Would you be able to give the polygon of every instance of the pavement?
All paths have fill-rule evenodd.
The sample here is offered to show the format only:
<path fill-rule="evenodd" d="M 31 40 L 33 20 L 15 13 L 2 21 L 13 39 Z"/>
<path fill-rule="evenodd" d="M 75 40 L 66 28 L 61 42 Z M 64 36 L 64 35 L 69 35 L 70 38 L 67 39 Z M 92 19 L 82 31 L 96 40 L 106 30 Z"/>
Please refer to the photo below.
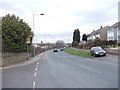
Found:
<path fill-rule="evenodd" d="M 48 51 L 50 50 L 46 51 L 37 55 L 38 56 L 33 57 L 26 61 L 18 63 L 18 64 L 11 65 L 2 67 L 0 67 L 0 70 L 14 67 L 21 66 L 22 66 L 33 63 L 37 61 L 41 58 L 48 52 L 50 52 Z"/>
<path fill-rule="evenodd" d="M 3 88 L 46 88 L 117 88 L 118 86 L 118 64 L 112 61 L 115 59 L 117 59 L 118 58 L 114 55 L 111 55 L 111 54 L 105 57 L 99 57 L 95 59 L 90 59 L 77 56 L 65 53 L 64 51 L 59 51 L 54 53 L 53 51 L 49 51 L 42 56 L 44 57 L 38 57 L 39 60 L 35 60 L 37 61 L 24 65 L 21 65 L 9 68 L 6 68 L 2 70 L 3 74 L 2 72 L 3 78 L 2 76 L 3 82 Z M 104 62 L 109 60 L 110 58 L 112 62 Z M 111 58 L 108 57 L 110 56 Z"/>

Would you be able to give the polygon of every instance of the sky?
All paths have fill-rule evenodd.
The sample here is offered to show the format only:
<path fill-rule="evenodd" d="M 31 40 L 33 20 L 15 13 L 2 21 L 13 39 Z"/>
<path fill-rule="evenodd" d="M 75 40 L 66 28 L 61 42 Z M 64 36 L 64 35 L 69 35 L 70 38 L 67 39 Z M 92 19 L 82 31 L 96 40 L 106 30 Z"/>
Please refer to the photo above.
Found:
<path fill-rule="evenodd" d="M 33 32 L 34 32 L 34 36 L 33 43 L 39 43 L 42 41 L 44 42 L 42 43 L 50 42 L 54 43 L 58 40 L 62 40 L 66 43 L 71 43 L 73 38 L 73 33 L 75 29 L 79 29 L 80 31 L 81 39 L 83 34 L 88 34 L 92 32 L 93 30 L 97 30 L 101 27 L 99 26 L 103 26 L 103 27 L 108 25 L 110 26 L 118 22 L 118 1 L 120 0 L 0 0 L 0 15 L 1 17 L 7 15 L 8 13 L 10 14 L 14 14 L 22 19 L 31 27 Z M 34 30 L 33 27 L 33 20 L 34 22 Z M 39 15 L 43 13 L 45 14 L 43 15 Z M 34 15 L 34 20 L 33 18 Z"/>

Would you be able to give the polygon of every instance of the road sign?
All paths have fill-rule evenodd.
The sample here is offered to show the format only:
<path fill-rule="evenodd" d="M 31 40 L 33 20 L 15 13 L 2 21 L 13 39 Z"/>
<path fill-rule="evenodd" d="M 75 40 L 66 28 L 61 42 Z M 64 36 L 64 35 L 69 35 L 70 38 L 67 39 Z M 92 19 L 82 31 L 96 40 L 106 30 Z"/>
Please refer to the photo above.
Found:
<path fill-rule="evenodd" d="M 26 40 L 26 43 L 29 44 L 30 44 L 30 38 L 29 36 Z"/>
<path fill-rule="evenodd" d="M 82 44 L 86 44 L 86 41 L 82 41 Z"/>

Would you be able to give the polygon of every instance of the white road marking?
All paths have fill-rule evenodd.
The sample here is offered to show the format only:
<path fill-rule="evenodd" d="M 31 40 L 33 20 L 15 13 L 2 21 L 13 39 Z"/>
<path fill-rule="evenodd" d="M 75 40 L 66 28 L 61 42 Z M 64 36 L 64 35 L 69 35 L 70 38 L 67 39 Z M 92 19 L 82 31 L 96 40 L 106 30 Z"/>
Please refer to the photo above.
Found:
<path fill-rule="evenodd" d="M 118 66 L 118 64 L 114 64 L 108 63 L 102 61 L 98 61 L 91 59 L 87 59 L 86 57 L 86 60 L 88 60 L 96 62 L 100 62 L 106 64 L 117 66 Z"/>
<path fill-rule="evenodd" d="M 98 73 L 101 73 L 93 69 L 86 67 L 82 65 L 78 64 L 80 66 L 88 70 Z"/>
<path fill-rule="evenodd" d="M 83 68 L 87 69 L 87 70 L 95 72 L 100 74 L 101 72 L 98 71 L 87 67 L 80 64 L 75 63 L 71 61 L 68 61 L 78 65 Z M 62 58 L 65 60 L 68 60 L 64 58 Z"/>
<path fill-rule="evenodd" d="M 72 57 L 76 57 L 74 56 L 62 56 L 61 57 L 65 58 Z"/>
<path fill-rule="evenodd" d="M 40 62 L 37 62 L 37 66 L 39 63 Z"/>
<path fill-rule="evenodd" d="M 37 71 L 37 68 L 34 70 Z"/>
<path fill-rule="evenodd" d="M 35 82 L 33 82 L 33 90 L 35 87 Z"/>
<path fill-rule="evenodd" d="M 34 77 L 36 77 L 37 73 L 35 71 Z"/>

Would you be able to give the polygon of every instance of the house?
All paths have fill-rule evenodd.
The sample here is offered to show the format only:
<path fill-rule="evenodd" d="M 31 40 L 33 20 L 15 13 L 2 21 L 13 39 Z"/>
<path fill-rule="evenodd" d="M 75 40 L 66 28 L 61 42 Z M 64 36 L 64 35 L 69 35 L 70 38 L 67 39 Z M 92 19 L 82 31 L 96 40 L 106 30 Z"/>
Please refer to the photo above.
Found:
<path fill-rule="evenodd" d="M 95 31 L 94 29 L 93 32 L 87 35 L 88 42 L 90 39 L 92 41 L 96 39 L 97 37 L 100 38 L 101 41 L 106 41 L 107 39 L 107 31 L 109 30 L 109 26 L 103 27 L 101 25 L 101 28 Z"/>
<path fill-rule="evenodd" d="M 110 27 L 107 33 L 107 39 L 108 41 L 112 41 L 117 40 L 119 44 L 120 42 L 120 22 L 118 22 L 116 23 Z"/>

